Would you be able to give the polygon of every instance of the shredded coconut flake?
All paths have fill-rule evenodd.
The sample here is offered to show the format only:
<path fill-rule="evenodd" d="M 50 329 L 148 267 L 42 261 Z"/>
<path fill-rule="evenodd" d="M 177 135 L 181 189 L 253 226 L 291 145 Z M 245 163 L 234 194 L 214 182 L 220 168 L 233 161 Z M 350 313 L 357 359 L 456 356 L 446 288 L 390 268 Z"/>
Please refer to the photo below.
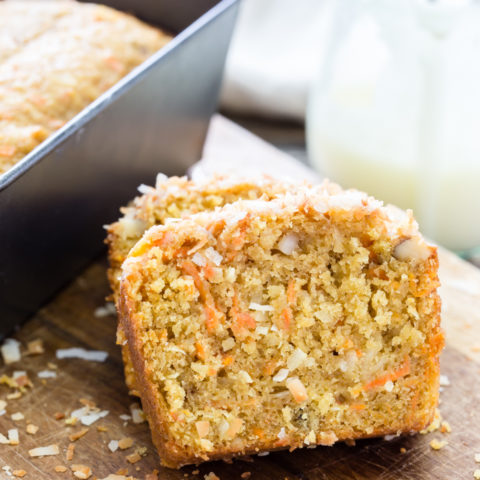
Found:
<path fill-rule="evenodd" d="M 214 248 L 210 247 L 205 250 L 205 254 L 209 260 L 213 262 L 216 266 L 220 265 L 223 259 L 223 256 L 219 253 L 214 249 Z"/>
<path fill-rule="evenodd" d="M 192 257 L 192 262 L 201 267 L 205 267 L 207 263 L 205 257 L 201 254 L 198 252 L 196 252 Z"/>
<path fill-rule="evenodd" d="M 108 443 L 108 447 L 111 452 L 114 452 L 118 450 L 118 441 L 116 440 L 112 440 Z"/>
<path fill-rule="evenodd" d="M 10 364 L 19 361 L 21 358 L 20 347 L 20 343 L 16 340 L 8 337 L 0 348 L 3 359 L 6 364 Z"/>
<path fill-rule="evenodd" d="M 273 378 L 274 381 L 277 382 L 283 382 L 288 377 L 289 373 L 289 369 L 283 368 L 281 368 Z"/>
<path fill-rule="evenodd" d="M 19 438 L 18 429 L 9 429 L 8 432 L 8 438 L 10 445 L 18 445 L 19 443 Z"/>
<path fill-rule="evenodd" d="M 250 311 L 251 310 L 263 312 L 270 312 L 274 310 L 274 307 L 273 307 L 269 305 L 264 305 L 253 302 L 251 302 L 249 306 Z"/>
<path fill-rule="evenodd" d="M 90 351 L 80 348 L 75 347 L 75 348 L 64 349 L 60 349 L 56 351 L 56 356 L 58 359 L 73 358 L 77 358 L 87 360 L 89 361 L 104 362 L 108 356 L 108 352 L 90 350 Z"/>
<path fill-rule="evenodd" d="M 286 255 L 291 255 L 295 250 L 298 246 L 299 238 L 297 234 L 292 232 L 284 235 L 281 239 L 278 244 L 278 249 Z"/>
<path fill-rule="evenodd" d="M 57 377 L 57 373 L 55 371 L 49 370 L 44 370 L 39 372 L 38 373 L 38 377 L 41 378 L 55 378 Z"/>
<path fill-rule="evenodd" d="M 290 371 L 294 370 L 303 364 L 303 363 L 307 358 L 307 354 L 297 347 L 292 354 L 290 356 L 287 361 L 287 366 Z"/>
<path fill-rule="evenodd" d="M 115 306 L 112 302 L 108 302 L 103 306 L 101 306 L 95 309 L 94 314 L 94 316 L 99 318 L 104 317 L 111 315 L 115 315 L 116 314 L 116 310 Z"/>
<path fill-rule="evenodd" d="M 279 432 L 277 436 L 278 439 L 282 440 L 286 438 L 287 436 L 286 431 L 285 433 L 285 429 L 286 428 L 282 427 Z"/>
<path fill-rule="evenodd" d="M 450 382 L 448 376 L 444 375 L 440 375 L 440 385 L 443 386 L 450 386 Z"/>
<path fill-rule="evenodd" d="M 168 176 L 162 173 L 158 173 L 156 177 L 155 186 L 157 189 L 161 187 L 160 186 L 168 180 Z"/>
<path fill-rule="evenodd" d="M 138 189 L 139 193 L 143 194 L 147 194 L 153 191 L 154 189 L 151 187 L 144 184 L 140 184 L 137 189 Z"/>
<path fill-rule="evenodd" d="M 105 410 L 103 410 L 103 411 L 91 413 L 80 417 L 80 420 L 83 425 L 88 426 L 94 423 L 100 419 L 103 418 L 109 414 L 109 411 Z"/>

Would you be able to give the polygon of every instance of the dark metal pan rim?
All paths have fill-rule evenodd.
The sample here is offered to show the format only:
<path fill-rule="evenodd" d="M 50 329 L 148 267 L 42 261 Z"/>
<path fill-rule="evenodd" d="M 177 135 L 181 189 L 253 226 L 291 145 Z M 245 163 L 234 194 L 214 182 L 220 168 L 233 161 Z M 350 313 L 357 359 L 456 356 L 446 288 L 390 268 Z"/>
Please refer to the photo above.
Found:
<path fill-rule="evenodd" d="M 62 127 L 55 132 L 2 175 L 0 175 L 0 192 L 6 188 L 16 180 L 22 176 L 53 150 L 60 146 L 64 141 L 75 133 L 81 134 L 82 127 L 91 119 L 142 79 L 160 59 L 166 57 L 181 43 L 188 40 L 192 33 L 202 29 L 222 12 L 232 6 L 238 0 L 222 0 L 178 34 L 162 48 L 134 69 L 75 116 Z"/>

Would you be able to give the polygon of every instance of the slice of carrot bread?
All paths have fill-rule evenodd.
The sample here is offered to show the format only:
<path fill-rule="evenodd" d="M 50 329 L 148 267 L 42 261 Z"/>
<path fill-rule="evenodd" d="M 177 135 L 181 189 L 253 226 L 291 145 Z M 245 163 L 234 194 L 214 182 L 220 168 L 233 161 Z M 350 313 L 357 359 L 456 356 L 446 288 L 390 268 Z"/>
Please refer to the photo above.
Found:
<path fill-rule="evenodd" d="M 316 187 L 270 200 L 239 201 L 214 212 L 203 213 L 149 229 L 123 262 L 119 310 L 143 405 L 163 464 L 170 467 L 274 449 L 298 447 L 317 444 L 330 445 L 339 440 L 361 438 L 421 430 L 432 420 L 438 399 L 439 355 L 444 340 L 440 325 L 436 248 L 425 243 L 412 216 L 388 207 L 358 191 L 329 192 Z"/>
<path fill-rule="evenodd" d="M 121 273 L 121 266 L 131 249 L 149 227 L 164 224 L 167 219 L 183 217 L 197 212 L 212 210 L 240 199 L 257 199 L 261 197 L 272 199 L 277 195 L 298 188 L 296 184 L 276 181 L 266 177 L 262 177 L 256 181 L 218 177 L 200 182 L 189 181 L 186 177 L 174 177 L 168 178 L 161 174 L 157 176 L 156 188 L 144 186 L 139 187 L 143 195 L 135 198 L 130 205 L 121 209 L 123 217 L 107 227 L 108 234 L 106 242 L 109 248 L 109 267 L 108 275 L 113 294 L 113 299 L 117 301 L 119 290 L 119 280 Z M 139 394 L 135 385 L 135 376 L 127 348 L 122 347 L 122 355 L 124 360 L 126 384 L 132 394 Z M 332 191 L 340 188 L 333 184 L 326 182 L 320 188 Z M 118 328 L 118 343 L 122 345 L 125 340 L 121 326 Z"/>

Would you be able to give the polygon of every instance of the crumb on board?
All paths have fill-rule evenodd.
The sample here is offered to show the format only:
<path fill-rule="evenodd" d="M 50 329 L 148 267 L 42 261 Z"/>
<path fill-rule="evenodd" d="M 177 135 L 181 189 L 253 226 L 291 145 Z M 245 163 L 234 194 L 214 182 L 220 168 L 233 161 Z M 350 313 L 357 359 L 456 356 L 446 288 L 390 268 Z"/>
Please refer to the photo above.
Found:
<path fill-rule="evenodd" d="M 400 453 L 404 454 L 408 451 L 407 450 L 405 447 L 401 447 L 400 449 Z"/>
<path fill-rule="evenodd" d="M 84 428 L 84 429 L 78 431 L 74 433 L 70 434 L 68 438 L 69 438 L 70 442 L 74 442 L 83 437 L 89 430 L 88 428 Z"/>
<path fill-rule="evenodd" d="M 214 472 L 210 472 L 204 476 L 204 480 L 220 480 L 220 479 Z"/>
<path fill-rule="evenodd" d="M 429 444 L 432 449 L 435 450 L 439 450 L 445 447 L 448 443 L 448 442 L 444 440 L 432 439 Z"/>
<path fill-rule="evenodd" d="M 53 444 L 43 447 L 37 447 L 32 449 L 28 451 L 30 457 L 35 457 L 52 456 L 57 455 L 60 453 L 58 445 L 54 444 Z"/>
<path fill-rule="evenodd" d="M 158 480 L 158 470 L 155 469 L 150 473 L 147 474 L 145 478 L 145 480 Z"/>
<path fill-rule="evenodd" d="M 18 470 L 13 470 L 12 473 L 14 477 L 22 478 L 27 475 L 27 471 L 23 470 L 24 469 L 20 469 Z"/>
<path fill-rule="evenodd" d="M 133 445 L 134 441 L 133 438 L 129 437 L 124 437 L 118 441 L 118 447 L 122 450 L 128 449 L 129 448 Z"/>
<path fill-rule="evenodd" d="M 66 467 L 62 465 L 58 465 L 56 466 L 55 466 L 54 470 L 59 473 L 63 473 L 67 471 L 67 467 Z"/>
<path fill-rule="evenodd" d="M 141 456 L 138 451 L 135 451 L 135 452 L 127 456 L 126 459 L 129 463 L 134 464 L 141 460 Z"/>
<path fill-rule="evenodd" d="M 102 432 L 107 432 L 108 430 L 108 428 L 104 426 L 100 425 L 98 426 L 97 427 L 97 431 Z"/>
<path fill-rule="evenodd" d="M 480 463 L 480 453 L 476 453 L 474 456 L 474 459 L 476 463 Z"/>
<path fill-rule="evenodd" d="M 448 421 L 442 421 L 440 427 L 440 432 L 443 433 L 451 433 L 451 427 Z"/>
<path fill-rule="evenodd" d="M 92 470 L 88 466 L 80 464 L 75 464 L 71 466 L 72 471 L 74 476 L 77 478 L 84 480 L 88 479 L 92 474 Z"/>
<path fill-rule="evenodd" d="M 112 453 L 118 450 L 119 442 L 116 440 L 111 440 L 108 444 L 108 448 Z"/>
<path fill-rule="evenodd" d="M 31 434 L 29 435 L 34 435 L 38 432 L 39 428 L 38 426 L 30 423 L 31 424 L 27 424 L 26 429 L 26 433 Z"/>
<path fill-rule="evenodd" d="M 14 421 L 19 421 L 24 420 L 25 417 L 24 417 L 23 413 L 19 412 L 18 412 L 11 414 L 11 419 Z"/>
<path fill-rule="evenodd" d="M 251 474 L 251 472 L 249 471 L 247 471 L 241 474 L 241 478 L 245 480 L 249 478 L 250 478 Z"/>
<path fill-rule="evenodd" d="M 66 460 L 70 462 L 73 458 L 75 449 L 75 445 L 74 443 L 70 443 L 67 448 L 66 456 Z"/>
<path fill-rule="evenodd" d="M 35 355 L 42 354 L 45 352 L 43 344 L 43 340 L 39 339 L 35 339 L 27 343 L 27 354 L 30 355 Z"/>
<path fill-rule="evenodd" d="M 55 412 L 54 415 L 53 415 L 56 420 L 60 420 L 64 418 L 65 418 L 65 414 L 61 412 Z"/>

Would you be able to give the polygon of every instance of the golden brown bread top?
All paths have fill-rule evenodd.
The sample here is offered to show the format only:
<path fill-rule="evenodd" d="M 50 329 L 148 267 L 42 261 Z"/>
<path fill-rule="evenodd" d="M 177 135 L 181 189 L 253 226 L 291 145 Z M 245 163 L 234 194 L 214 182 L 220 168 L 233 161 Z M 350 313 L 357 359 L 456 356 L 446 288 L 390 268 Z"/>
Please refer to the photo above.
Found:
<path fill-rule="evenodd" d="M 131 16 L 100 5 L 71 2 L 42 1 L 35 2 L 0 2 L 0 174 L 16 163 L 52 133 L 63 125 L 135 67 L 167 43 L 171 37 Z"/>

